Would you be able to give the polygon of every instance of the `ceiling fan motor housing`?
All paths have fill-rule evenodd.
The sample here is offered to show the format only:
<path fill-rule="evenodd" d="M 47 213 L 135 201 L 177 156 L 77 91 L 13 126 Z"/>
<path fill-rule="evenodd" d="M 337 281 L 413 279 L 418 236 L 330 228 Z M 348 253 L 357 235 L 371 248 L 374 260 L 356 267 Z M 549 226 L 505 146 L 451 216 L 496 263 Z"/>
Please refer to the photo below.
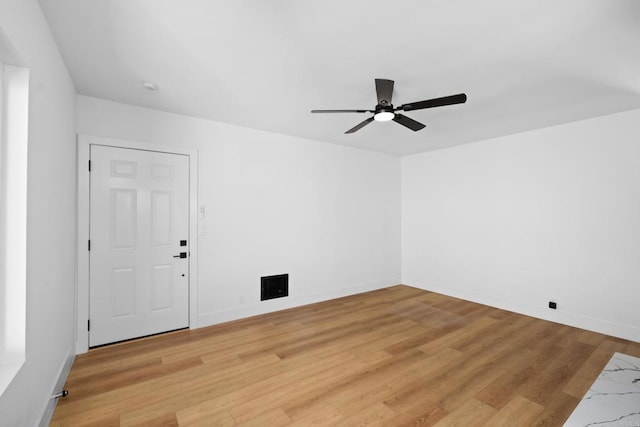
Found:
<path fill-rule="evenodd" d="M 380 104 L 375 107 L 375 114 L 382 112 L 389 112 L 393 113 L 394 112 L 394 108 L 392 104 L 386 105 L 382 105 Z"/>
<path fill-rule="evenodd" d="M 388 121 L 394 119 L 395 116 L 393 104 L 385 105 L 379 104 L 375 107 L 374 118 L 377 121 Z"/>

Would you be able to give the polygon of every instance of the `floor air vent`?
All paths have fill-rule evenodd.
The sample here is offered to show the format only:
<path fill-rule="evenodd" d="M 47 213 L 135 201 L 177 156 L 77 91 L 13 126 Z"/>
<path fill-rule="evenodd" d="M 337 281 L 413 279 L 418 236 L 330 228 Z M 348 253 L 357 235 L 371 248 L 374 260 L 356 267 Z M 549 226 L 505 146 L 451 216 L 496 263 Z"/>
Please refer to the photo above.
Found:
<path fill-rule="evenodd" d="M 265 276 L 261 278 L 261 300 L 265 300 L 288 296 L 288 274 L 280 274 L 282 275 Z"/>

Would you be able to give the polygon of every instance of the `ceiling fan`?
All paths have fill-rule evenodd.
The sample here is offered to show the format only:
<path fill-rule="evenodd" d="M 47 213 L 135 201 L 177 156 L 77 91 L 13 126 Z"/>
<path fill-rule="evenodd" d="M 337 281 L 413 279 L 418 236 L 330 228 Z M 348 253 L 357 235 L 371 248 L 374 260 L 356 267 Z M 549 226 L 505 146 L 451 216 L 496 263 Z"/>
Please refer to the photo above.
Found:
<path fill-rule="evenodd" d="M 378 102 L 374 110 L 355 109 L 351 110 L 312 110 L 311 113 L 373 113 L 375 114 L 344 133 L 348 134 L 353 133 L 359 130 L 373 121 L 388 121 L 392 120 L 414 131 L 424 129 L 425 125 L 406 116 L 396 111 L 410 111 L 443 106 L 457 104 L 466 102 L 467 98 L 465 93 L 405 104 L 395 108 L 392 103 L 392 97 L 394 81 L 386 79 L 375 79 Z"/>

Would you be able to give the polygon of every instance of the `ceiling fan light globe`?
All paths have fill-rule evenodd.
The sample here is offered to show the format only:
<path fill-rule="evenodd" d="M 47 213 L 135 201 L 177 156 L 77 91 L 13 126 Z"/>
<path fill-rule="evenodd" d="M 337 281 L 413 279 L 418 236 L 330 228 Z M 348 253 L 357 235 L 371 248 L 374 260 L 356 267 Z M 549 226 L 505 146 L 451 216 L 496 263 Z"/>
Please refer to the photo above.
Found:
<path fill-rule="evenodd" d="M 381 121 L 381 122 L 393 120 L 395 116 L 396 115 L 392 112 L 388 111 L 383 111 L 379 112 L 374 115 L 374 119 L 377 121 Z"/>

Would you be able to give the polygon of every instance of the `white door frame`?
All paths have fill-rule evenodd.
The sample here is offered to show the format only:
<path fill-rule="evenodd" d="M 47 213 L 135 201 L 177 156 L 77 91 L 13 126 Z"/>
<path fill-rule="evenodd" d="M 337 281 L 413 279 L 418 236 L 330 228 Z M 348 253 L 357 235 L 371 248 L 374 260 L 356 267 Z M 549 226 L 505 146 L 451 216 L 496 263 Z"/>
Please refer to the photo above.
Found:
<path fill-rule="evenodd" d="M 194 149 L 99 137 L 79 134 L 77 144 L 77 267 L 76 293 L 77 299 L 76 354 L 86 353 L 89 348 L 89 334 L 88 330 L 89 310 L 89 253 L 88 249 L 90 212 L 89 208 L 90 184 L 88 167 L 90 156 L 90 145 L 95 144 L 124 148 L 144 150 L 185 155 L 189 156 L 189 245 L 190 249 L 189 266 L 189 328 L 194 329 L 198 327 L 197 298 L 198 261 L 197 204 L 198 151 Z"/>

